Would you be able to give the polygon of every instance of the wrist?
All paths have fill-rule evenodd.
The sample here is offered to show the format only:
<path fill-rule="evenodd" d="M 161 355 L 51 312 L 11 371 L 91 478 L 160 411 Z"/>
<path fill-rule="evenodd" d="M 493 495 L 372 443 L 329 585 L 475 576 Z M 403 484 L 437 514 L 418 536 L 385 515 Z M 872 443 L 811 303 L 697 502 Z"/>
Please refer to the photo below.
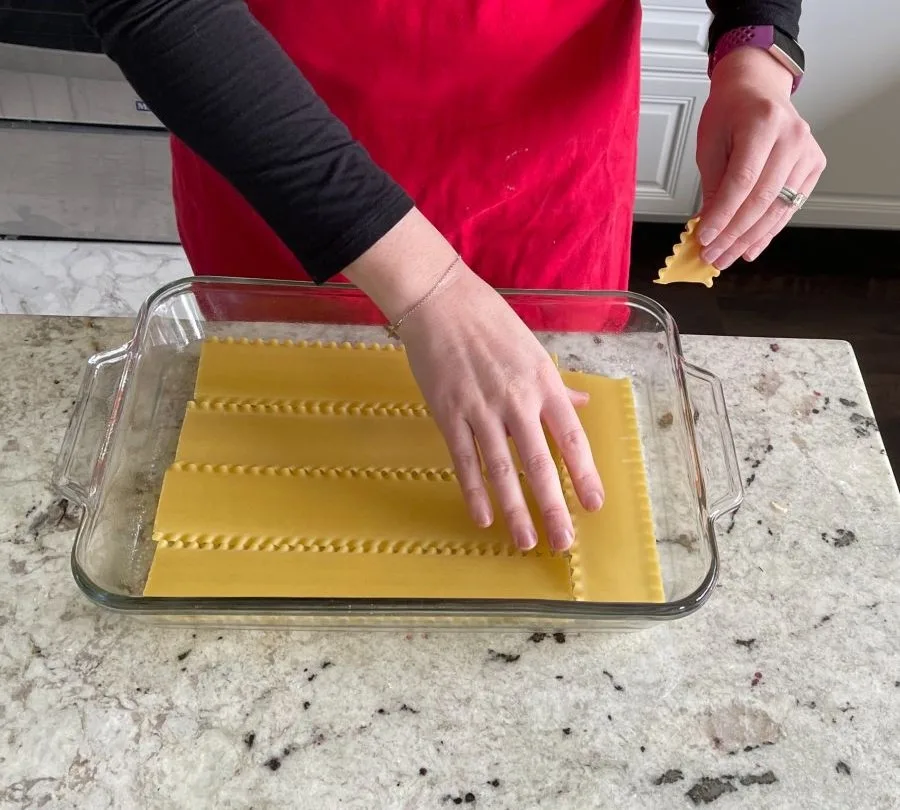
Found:
<path fill-rule="evenodd" d="M 372 300 L 390 322 L 394 322 L 432 290 L 458 254 L 443 236 L 418 209 L 414 208 L 377 242 L 356 260 L 346 267 L 343 274 Z"/>
<path fill-rule="evenodd" d="M 756 91 L 763 90 L 768 93 L 790 99 L 793 88 L 794 76 L 786 67 L 764 50 L 756 47 L 745 46 L 734 49 L 718 61 L 711 75 L 711 87 L 713 91 L 726 86 L 731 91 L 736 89 L 739 93 L 742 88 Z"/>

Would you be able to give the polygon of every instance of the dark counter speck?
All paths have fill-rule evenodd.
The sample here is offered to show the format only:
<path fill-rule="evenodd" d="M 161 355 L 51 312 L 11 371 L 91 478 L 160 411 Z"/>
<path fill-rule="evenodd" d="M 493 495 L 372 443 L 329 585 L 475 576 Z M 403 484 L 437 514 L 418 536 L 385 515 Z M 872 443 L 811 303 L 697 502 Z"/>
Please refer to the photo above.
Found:
<path fill-rule="evenodd" d="M 302 705 L 304 710 L 308 710 L 309 709 L 311 705 L 310 701 L 306 700 L 308 701 L 304 701 Z"/>
<path fill-rule="evenodd" d="M 562 644 L 566 643 L 566 634 L 562 632 L 556 632 L 552 634 L 554 639 L 557 643 Z"/>
<path fill-rule="evenodd" d="M 734 777 L 721 777 L 717 778 L 703 777 L 685 793 L 691 801 L 696 805 L 713 802 L 722 796 L 729 793 L 736 792 L 737 789 L 730 780 Z"/>
<path fill-rule="evenodd" d="M 876 421 L 871 417 L 855 412 L 848 419 L 854 427 L 855 434 L 862 439 L 871 436 L 872 432 L 878 430 Z"/>
<path fill-rule="evenodd" d="M 505 663 L 512 663 L 517 661 L 521 658 L 521 654 L 515 654 L 500 652 L 488 648 L 489 659 L 493 661 L 497 661 Z"/>
<path fill-rule="evenodd" d="M 746 786 L 758 784 L 759 785 L 768 785 L 776 783 L 778 780 L 774 773 L 770 770 L 758 775 L 751 774 L 740 777 L 740 784 Z"/>
<path fill-rule="evenodd" d="M 500 785 L 500 780 L 496 778 L 495 778 L 488 781 L 487 784 L 495 788 L 499 787 Z"/>
<path fill-rule="evenodd" d="M 833 615 L 827 614 L 822 616 L 818 622 L 814 626 L 814 628 L 818 628 L 831 621 Z"/>
<path fill-rule="evenodd" d="M 666 429 L 672 426 L 674 422 L 674 415 L 670 412 L 666 412 L 659 417 L 657 421 L 658 426 L 662 429 Z"/>
<path fill-rule="evenodd" d="M 191 651 L 192 650 L 187 650 L 177 655 L 177 660 L 180 661 L 184 661 L 189 655 Z"/>
<path fill-rule="evenodd" d="M 823 532 L 823 539 L 832 545 L 837 548 L 845 548 L 859 541 L 854 531 L 844 528 L 838 528 L 829 536 Z"/>
<path fill-rule="evenodd" d="M 857 402 L 840 396 L 839 401 L 843 406 L 848 407 L 855 407 L 859 404 Z"/>
<path fill-rule="evenodd" d="M 419 714 L 419 710 L 412 707 L 405 703 L 400 706 L 400 711 L 409 713 L 414 714 Z"/>
<path fill-rule="evenodd" d="M 474 803 L 475 801 L 475 795 L 471 792 L 467 792 L 464 797 L 465 804 L 466 803 Z"/>
<path fill-rule="evenodd" d="M 323 670 L 333 666 L 333 662 L 329 660 L 324 660 L 321 666 Z"/>
<path fill-rule="evenodd" d="M 607 677 L 613 686 L 616 691 L 623 692 L 625 687 L 615 681 L 611 673 L 607 670 L 603 670 L 603 675 Z"/>
<path fill-rule="evenodd" d="M 423 776 L 427 775 L 428 771 L 426 767 L 420 767 L 419 772 L 419 776 Z"/>
<path fill-rule="evenodd" d="M 273 756 L 267 760 L 264 764 L 267 768 L 274 772 L 280 769 L 282 764 L 279 758 Z"/>
<path fill-rule="evenodd" d="M 243 741 L 246 746 L 248 750 L 253 748 L 255 741 L 257 735 L 253 732 L 249 732 L 243 737 Z"/>
<path fill-rule="evenodd" d="M 77 529 L 79 522 L 78 510 L 71 508 L 68 500 L 64 498 L 55 501 L 37 514 L 31 521 L 27 530 L 28 535 L 35 539 L 47 534 Z"/>
<path fill-rule="evenodd" d="M 849 776 L 851 775 L 851 768 L 845 761 L 839 760 L 836 764 L 835 768 L 836 772 Z"/>
<path fill-rule="evenodd" d="M 671 784 L 683 780 L 684 778 L 683 772 L 679 769 L 669 769 L 662 774 L 653 781 L 654 785 L 658 786 L 666 784 Z"/>
<path fill-rule="evenodd" d="M 570 735 L 572 730 L 571 727 L 566 727 L 562 729 L 562 731 L 563 735 L 568 736 Z"/>
<path fill-rule="evenodd" d="M 744 639 L 735 639 L 734 642 L 736 645 L 744 647 L 749 651 L 751 651 L 757 640 L 755 637 L 754 638 Z"/>

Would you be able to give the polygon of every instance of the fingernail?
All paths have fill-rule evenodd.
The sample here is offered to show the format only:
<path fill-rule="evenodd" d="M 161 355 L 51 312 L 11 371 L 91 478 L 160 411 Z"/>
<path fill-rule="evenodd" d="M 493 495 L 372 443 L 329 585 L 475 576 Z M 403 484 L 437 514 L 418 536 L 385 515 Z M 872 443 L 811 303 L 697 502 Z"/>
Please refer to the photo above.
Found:
<path fill-rule="evenodd" d="M 484 504 L 476 508 L 476 513 L 475 517 L 476 523 L 480 528 L 486 528 L 490 526 L 492 522 L 491 513 Z"/>
<path fill-rule="evenodd" d="M 710 228 L 701 228 L 698 235 L 699 242 L 704 246 L 708 245 L 715 240 L 719 233 L 718 229 Z"/>
<path fill-rule="evenodd" d="M 602 495 L 597 491 L 593 491 L 586 494 L 584 504 L 586 509 L 590 511 L 594 511 L 598 509 L 602 506 L 603 500 Z"/>
<path fill-rule="evenodd" d="M 533 528 L 529 528 L 521 533 L 518 538 L 518 545 L 521 550 L 526 551 L 535 547 L 537 543 L 537 536 L 536 532 Z"/>
<path fill-rule="evenodd" d="M 748 262 L 752 262 L 759 256 L 760 250 L 748 250 L 744 255 L 744 260 Z"/>
<path fill-rule="evenodd" d="M 554 534 L 552 544 L 552 548 L 557 551 L 563 551 L 569 548 L 574 538 L 574 535 L 571 529 L 567 528 Z"/>

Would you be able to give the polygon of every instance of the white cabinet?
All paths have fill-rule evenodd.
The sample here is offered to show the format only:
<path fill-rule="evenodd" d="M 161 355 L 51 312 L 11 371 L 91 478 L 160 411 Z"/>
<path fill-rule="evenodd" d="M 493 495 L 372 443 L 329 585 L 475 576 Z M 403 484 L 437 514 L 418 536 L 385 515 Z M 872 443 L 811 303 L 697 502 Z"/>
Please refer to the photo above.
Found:
<path fill-rule="evenodd" d="M 700 179 L 695 160 L 697 122 L 706 96 L 706 83 L 701 79 L 645 72 L 642 78 L 642 91 L 637 179 L 636 217 L 647 219 L 687 219 L 694 213 L 699 197 Z"/>
<path fill-rule="evenodd" d="M 697 123 L 708 93 L 706 42 L 710 16 L 704 0 L 666 0 L 662 2 L 645 1 L 643 5 L 641 102 L 635 215 L 637 219 L 684 221 L 696 212 L 700 198 L 700 180 L 695 159 Z"/>

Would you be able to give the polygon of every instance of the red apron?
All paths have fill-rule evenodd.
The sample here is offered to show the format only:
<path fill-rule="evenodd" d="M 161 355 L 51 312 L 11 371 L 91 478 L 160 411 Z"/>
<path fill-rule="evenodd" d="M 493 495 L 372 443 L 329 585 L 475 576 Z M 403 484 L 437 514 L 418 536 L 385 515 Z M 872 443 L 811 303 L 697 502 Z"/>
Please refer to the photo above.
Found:
<path fill-rule="evenodd" d="M 248 0 L 251 11 L 281 45 L 333 111 L 383 168 L 400 183 L 474 270 L 495 287 L 522 289 L 627 289 L 635 184 L 639 89 L 640 0 L 358 0 Z M 227 182 L 179 141 L 172 139 L 173 181 L 177 223 L 186 254 L 196 274 L 268 278 L 308 278 L 297 260 L 242 197 Z"/>

